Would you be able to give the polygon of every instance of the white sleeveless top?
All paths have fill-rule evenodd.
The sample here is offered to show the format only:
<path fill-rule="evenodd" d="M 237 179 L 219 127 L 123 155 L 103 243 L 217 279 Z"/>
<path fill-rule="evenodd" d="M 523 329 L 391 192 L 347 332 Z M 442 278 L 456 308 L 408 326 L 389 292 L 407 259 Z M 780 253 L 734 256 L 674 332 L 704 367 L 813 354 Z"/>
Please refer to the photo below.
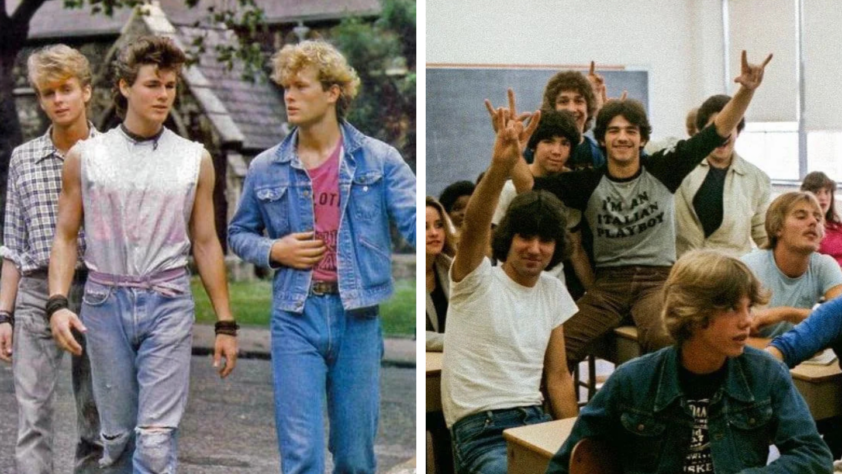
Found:
<path fill-rule="evenodd" d="M 119 126 L 108 132 L 80 143 L 82 195 L 87 248 L 84 257 L 87 267 L 93 271 L 126 276 L 150 276 L 167 270 L 186 266 L 190 250 L 189 223 L 195 197 L 203 149 L 201 144 L 184 139 L 165 128 L 158 139 L 137 142 L 122 131 Z"/>

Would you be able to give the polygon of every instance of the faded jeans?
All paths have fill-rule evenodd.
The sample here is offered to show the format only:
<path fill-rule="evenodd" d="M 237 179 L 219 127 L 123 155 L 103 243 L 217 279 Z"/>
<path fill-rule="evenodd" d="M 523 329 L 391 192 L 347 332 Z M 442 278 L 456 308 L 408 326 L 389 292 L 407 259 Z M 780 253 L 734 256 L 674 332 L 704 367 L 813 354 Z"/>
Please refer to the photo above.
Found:
<path fill-rule="evenodd" d="M 467 416 L 457 421 L 452 428 L 452 434 L 456 474 L 507 474 L 507 451 L 506 442 L 503 436 L 503 431 L 507 429 L 551 421 L 551 417 L 545 413 L 540 406 L 528 406 L 497 410 L 486 411 Z"/>
<path fill-rule="evenodd" d="M 274 380 L 275 416 L 283 473 L 323 474 L 325 470 L 323 413 L 326 393 L 330 430 L 329 449 L 333 456 L 335 473 L 374 473 L 376 469 L 374 446 L 379 414 L 379 378 L 383 347 L 380 319 L 376 307 L 345 312 L 338 295 L 308 296 L 303 313 L 276 311 L 271 322 L 271 350 Z"/>
<path fill-rule="evenodd" d="M 171 474 L 176 472 L 177 458 L 177 430 L 187 402 L 194 316 L 194 304 L 186 271 L 179 276 L 166 282 L 167 288 L 137 288 L 97 283 L 92 272 L 87 283 L 83 300 L 82 319 L 86 327 L 94 382 L 94 392 L 100 411 L 105 452 L 101 464 L 121 473 L 140 473 Z"/>
<path fill-rule="evenodd" d="M 57 347 L 51 333 L 45 312 L 48 290 L 46 277 L 24 277 L 20 281 L 17 294 L 13 346 L 13 369 L 16 397 L 18 405 L 18 436 L 15 454 L 18 474 L 51 474 L 55 472 L 53 444 L 54 436 L 54 409 L 56 384 L 64 351 Z M 76 431 L 78 435 L 75 448 L 74 474 L 82 474 L 100 472 L 97 466 L 103 450 L 99 438 L 99 417 L 92 392 L 90 363 L 87 352 L 83 351 L 82 357 L 71 356 L 72 376 L 72 385 L 76 406 Z M 73 284 L 69 296 L 72 309 L 78 310 L 82 289 L 82 284 Z M 77 341 L 85 348 L 85 338 L 77 333 Z"/>
<path fill-rule="evenodd" d="M 662 321 L 661 312 L 663 305 L 663 285 L 672 267 L 626 266 L 622 267 L 598 269 L 594 284 L 577 303 L 579 311 L 563 324 L 567 363 L 571 372 L 588 354 L 593 344 L 621 324 L 632 324 L 638 328 L 638 339 L 643 354 L 674 344 Z"/>

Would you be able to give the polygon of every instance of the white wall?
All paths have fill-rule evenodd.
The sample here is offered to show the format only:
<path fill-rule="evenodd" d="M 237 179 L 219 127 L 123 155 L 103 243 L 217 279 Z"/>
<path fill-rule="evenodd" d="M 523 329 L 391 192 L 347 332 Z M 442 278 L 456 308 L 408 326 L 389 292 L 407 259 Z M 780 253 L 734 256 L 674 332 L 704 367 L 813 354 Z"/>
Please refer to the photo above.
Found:
<path fill-rule="evenodd" d="M 573 0 L 526 0 L 517 2 L 493 0 L 428 0 L 426 9 L 427 27 L 427 63 L 492 64 L 588 65 L 590 60 L 605 64 L 647 68 L 650 80 L 650 117 L 654 130 L 653 137 L 684 136 L 684 119 L 686 112 L 712 94 L 724 92 L 721 2 L 716 0 L 615 0 L 595 1 Z"/>

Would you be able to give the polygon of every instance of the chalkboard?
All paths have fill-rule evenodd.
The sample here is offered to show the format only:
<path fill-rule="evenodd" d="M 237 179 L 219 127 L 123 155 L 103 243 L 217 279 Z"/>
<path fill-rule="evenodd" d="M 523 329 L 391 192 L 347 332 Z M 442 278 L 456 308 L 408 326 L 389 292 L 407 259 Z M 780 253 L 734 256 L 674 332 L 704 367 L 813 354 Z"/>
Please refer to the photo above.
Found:
<path fill-rule="evenodd" d="M 548 81 L 560 69 L 556 68 L 469 68 L 427 67 L 426 72 L 427 133 L 426 150 L 427 195 L 437 196 L 449 184 L 458 180 L 475 181 L 478 175 L 488 167 L 494 136 L 483 100 L 489 98 L 495 107 L 507 105 L 506 90 L 510 86 L 516 93 L 518 111 L 534 111 L 540 107 L 545 86 Z M 618 97 L 626 89 L 628 97 L 640 100 L 648 111 L 648 72 L 640 70 L 611 70 L 601 71 L 597 70 L 605 79 L 609 97 Z"/>

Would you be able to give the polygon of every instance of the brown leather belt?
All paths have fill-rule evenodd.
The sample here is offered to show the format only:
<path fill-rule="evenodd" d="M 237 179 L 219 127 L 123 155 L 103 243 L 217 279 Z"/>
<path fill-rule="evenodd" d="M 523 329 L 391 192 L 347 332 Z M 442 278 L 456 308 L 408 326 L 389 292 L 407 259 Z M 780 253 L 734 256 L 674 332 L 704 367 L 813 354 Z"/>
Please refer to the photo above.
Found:
<path fill-rule="evenodd" d="M 320 296 L 330 294 L 338 294 L 339 292 L 338 282 L 320 281 L 312 281 L 310 288 L 310 295 Z"/>

